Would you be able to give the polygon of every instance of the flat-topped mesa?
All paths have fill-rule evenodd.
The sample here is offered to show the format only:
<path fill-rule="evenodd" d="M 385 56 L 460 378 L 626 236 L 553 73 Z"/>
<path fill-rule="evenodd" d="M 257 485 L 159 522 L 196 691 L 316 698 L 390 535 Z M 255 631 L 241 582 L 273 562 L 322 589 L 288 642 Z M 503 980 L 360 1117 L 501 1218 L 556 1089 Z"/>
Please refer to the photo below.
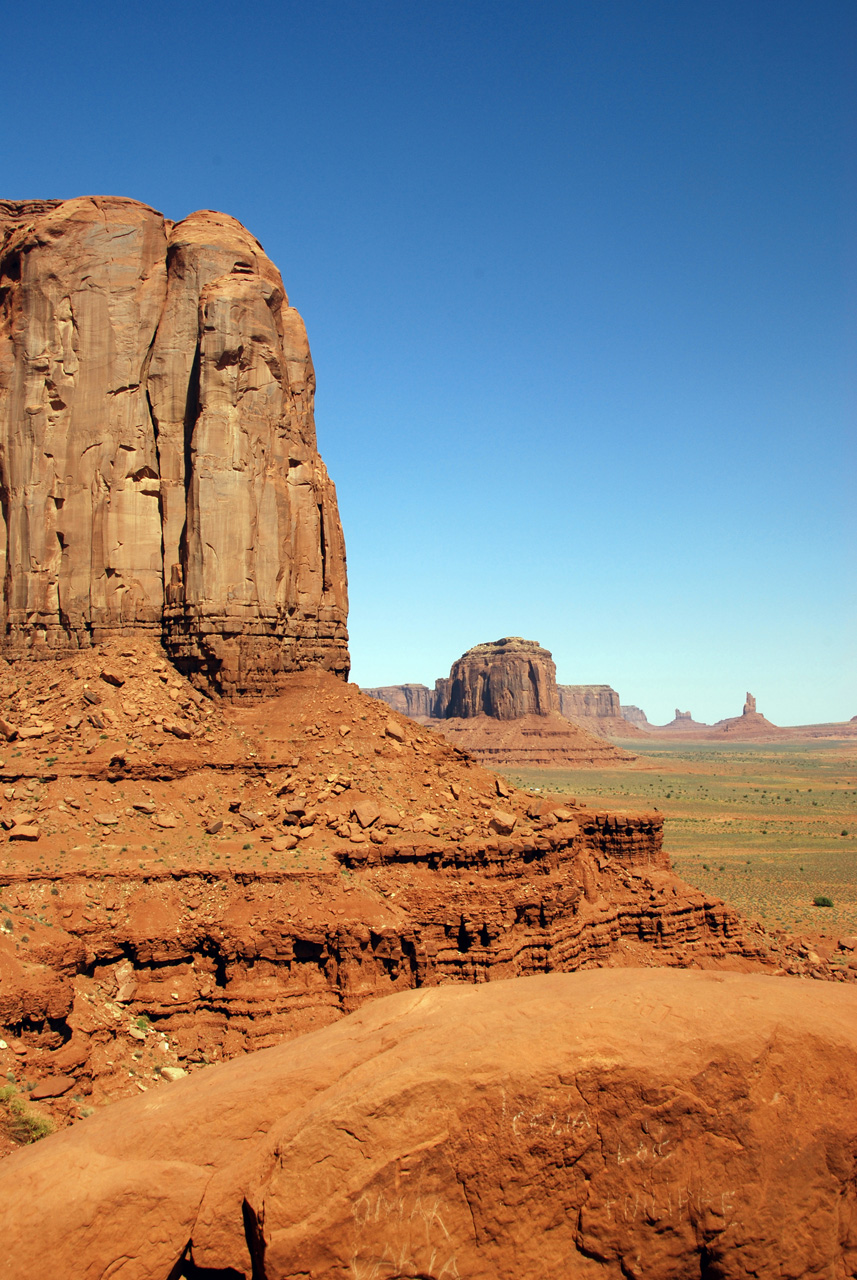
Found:
<path fill-rule="evenodd" d="M 600 685 L 558 685 L 561 714 L 567 717 L 606 718 L 622 717 L 619 694 L 610 685 Z"/>
<path fill-rule="evenodd" d="M 315 378 L 303 321 L 289 304 L 279 272 L 250 233 L 230 216 L 202 210 L 174 225 L 146 205 L 123 198 L 97 197 L 58 201 L 0 202 L 0 468 L 3 647 L 8 656 L 42 657 L 141 630 L 159 635 L 173 661 L 191 678 L 228 696 L 270 696 L 284 673 L 317 664 L 345 677 L 348 671 L 345 552 L 334 487 L 317 452 L 313 414 Z"/>
<path fill-rule="evenodd" d="M 393 709 L 413 719 L 426 719 L 433 716 L 437 698 L 436 691 L 422 684 L 406 684 L 362 689 L 364 693 L 376 699 L 384 702 Z"/>
<path fill-rule="evenodd" d="M 474 646 L 454 663 L 447 681 L 438 681 L 438 705 L 435 715 L 445 718 L 463 718 L 486 716 L 500 720 L 513 720 L 529 715 L 546 716 L 559 713 L 559 695 L 557 690 L 555 664 L 550 653 L 536 642 L 515 636 Z"/>

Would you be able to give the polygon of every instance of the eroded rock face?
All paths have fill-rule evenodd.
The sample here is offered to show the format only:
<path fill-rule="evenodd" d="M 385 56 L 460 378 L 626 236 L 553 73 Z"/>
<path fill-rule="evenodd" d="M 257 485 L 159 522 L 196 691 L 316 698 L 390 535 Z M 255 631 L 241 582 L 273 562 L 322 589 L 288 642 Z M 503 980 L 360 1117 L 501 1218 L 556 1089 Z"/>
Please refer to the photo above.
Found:
<path fill-rule="evenodd" d="M 478 645 L 468 651 L 453 664 L 448 681 L 438 681 L 440 695 L 437 715 L 447 718 L 486 716 L 500 720 L 511 720 L 530 715 L 546 716 L 560 712 L 555 665 L 550 653 L 536 642 L 516 637 L 510 637 Z"/>
<path fill-rule="evenodd" d="M 620 700 L 617 692 L 608 685 L 558 685 L 561 715 L 573 718 L 612 718 L 621 716 Z"/>
<path fill-rule="evenodd" d="M 338 1024 L 120 1104 L 7 1160 L 0 1167 L 7 1277 L 14 1280 L 40 1275 L 126 1275 L 141 1280 L 213 1275 L 278 1280 L 313 1274 L 328 1277 L 490 1277 L 495 1280 L 691 1277 L 852 1276 L 857 1268 L 854 1152 L 857 1134 L 857 1001 L 854 989 L 759 976 L 656 970 L 597 971 L 404 993 L 376 1002 Z"/>
<path fill-rule="evenodd" d="M 279 273 L 247 230 L 227 215 L 199 211 L 175 226 L 150 207 L 125 198 L 97 197 L 60 202 L 0 203 L 0 552 L 4 577 L 2 613 L 7 651 L 46 655 L 141 629 L 159 634 L 177 665 L 228 695 L 272 693 L 279 674 L 315 663 L 347 675 L 345 555 L 334 490 L 317 451 L 313 417 L 314 373 L 303 323 L 286 296 Z"/>
<path fill-rule="evenodd" d="M 401 685 L 365 688 L 363 692 L 376 699 L 384 702 L 393 709 L 412 718 L 429 718 L 434 716 L 437 702 L 437 692 L 421 684 L 407 684 Z"/>

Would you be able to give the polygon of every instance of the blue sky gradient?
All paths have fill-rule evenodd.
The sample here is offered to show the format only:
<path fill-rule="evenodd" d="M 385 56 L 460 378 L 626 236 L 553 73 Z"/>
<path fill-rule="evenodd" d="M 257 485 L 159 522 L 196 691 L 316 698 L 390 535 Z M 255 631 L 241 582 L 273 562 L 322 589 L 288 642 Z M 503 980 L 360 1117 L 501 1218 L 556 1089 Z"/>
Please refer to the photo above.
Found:
<path fill-rule="evenodd" d="M 772 721 L 788 724 L 857 716 L 855 568 L 857 9 L 852 0 L 577 0 L 281 3 L 104 5 L 47 1 L 17 26 L 3 69 L 7 99 L 2 194 L 9 198 L 107 193 L 135 196 L 177 220 L 196 208 L 224 209 L 246 223 L 281 269 L 292 302 L 305 316 L 318 375 L 318 443 L 338 488 L 349 560 L 353 678 L 363 685 L 432 680 L 476 642 L 519 633 L 551 648 L 564 683 L 608 682 L 661 723 L 679 706 L 708 721 L 739 712 L 748 688 Z"/>

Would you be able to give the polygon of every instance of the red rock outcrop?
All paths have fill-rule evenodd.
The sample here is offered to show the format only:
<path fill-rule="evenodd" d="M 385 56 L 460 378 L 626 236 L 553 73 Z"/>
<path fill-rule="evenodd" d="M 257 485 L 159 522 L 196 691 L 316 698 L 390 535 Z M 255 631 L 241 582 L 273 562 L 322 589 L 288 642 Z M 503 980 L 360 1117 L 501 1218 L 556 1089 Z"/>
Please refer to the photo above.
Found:
<path fill-rule="evenodd" d="M 535 642 L 512 637 L 474 647 L 454 663 L 449 677 L 438 679 L 433 690 L 422 684 L 373 687 L 363 690 L 401 713 L 420 720 L 450 720 L 475 722 L 458 726 L 475 743 L 476 720 L 491 733 L 490 721 L 512 722 L 528 718 L 561 715 L 595 737 L 635 737 L 638 731 L 622 715 L 617 692 L 607 685 L 557 685 L 552 655 Z M 556 762 L 556 756 L 546 741 L 563 733 L 556 725 L 546 739 L 543 763 Z M 583 740 L 569 744 L 568 762 L 581 758 Z M 505 764 L 514 734 L 504 733 L 507 748 L 502 759 Z M 445 733 L 449 726 L 438 726 Z"/>
<path fill-rule="evenodd" d="M 661 732 L 674 733 L 707 733 L 712 727 L 704 723 L 695 721 L 690 711 L 682 711 L 676 708 L 674 720 L 663 726 L 654 726 L 654 730 L 657 734 Z"/>
<path fill-rule="evenodd" d="M 560 701 L 560 711 L 562 715 L 599 736 L 625 738 L 640 737 L 642 732 L 623 715 L 618 693 L 608 685 L 561 685 L 557 685 Z"/>
<path fill-rule="evenodd" d="M 630 757 L 598 734 L 560 715 L 560 697 L 552 655 L 536 642 L 512 637 L 475 646 L 453 664 L 448 680 L 437 681 L 437 729 L 458 746 L 492 767 L 539 765 L 607 764 Z"/>
<path fill-rule="evenodd" d="M 755 697 L 748 692 L 741 716 L 732 717 L 716 722 L 712 729 L 712 737 L 726 734 L 743 738 L 752 737 L 762 737 L 768 739 L 782 735 L 790 736 L 791 730 L 783 730 L 769 721 L 757 710 Z"/>
<path fill-rule="evenodd" d="M 291 1280 L 297 1277 L 490 1277 L 494 1280 L 541 1280 L 543 1276 L 666 1279 L 706 1275 L 751 1280 L 764 1276 L 852 1276 L 857 1274 L 857 993 L 852 989 L 755 976 L 626 969 L 397 994 L 301 1039 L 163 1087 L 156 1095 L 121 1104 L 2 1162 L 0 1174 L 6 1277 L 127 1275 L 130 1280 L 223 1276 L 246 1280 Z"/>
<path fill-rule="evenodd" d="M 227 695 L 261 696 L 275 690 L 280 674 L 315 663 L 347 675 L 345 548 L 332 484 L 317 451 L 313 418 L 314 374 L 303 322 L 288 302 L 279 273 L 255 239 L 234 218 L 198 211 L 175 226 L 150 207 L 128 199 L 97 197 L 0 204 L 0 551 L 4 580 L 2 623 L 6 651 L 41 657 L 143 629 L 162 639 L 173 660 L 187 673 Z"/>
<path fill-rule="evenodd" d="M 498 720 L 485 716 L 450 718 L 426 722 L 459 748 L 491 768 L 524 767 L 561 767 L 608 765 L 634 758 L 630 754 L 579 722 L 574 722 L 557 713 L 544 716 L 529 715 L 510 720 Z"/>
<path fill-rule="evenodd" d="M 584 722 L 574 723 L 560 713 L 560 697 L 552 654 L 537 643 L 517 637 L 509 637 L 473 647 L 453 664 L 449 677 L 437 680 L 433 692 L 423 685 L 382 687 L 365 691 L 405 714 L 416 714 L 463 750 L 492 767 L 610 763 L 629 756 L 605 741 L 603 726 L 594 729 Z"/>
<path fill-rule="evenodd" d="M 618 693 L 608 685 L 565 685 L 559 684 L 558 689 L 560 697 L 560 712 L 570 718 L 617 718 L 621 716 L 620 702 Z"/>
<path fill-rule="evenodd" d="M 556 682 L 556 670 L 551 654 L 536 642 L 516 637 L 509 637 L 475 646 L 453 663 L 448 681 L 444 682 L 442 701 L 436 714 L 442 718 L 464 718 L 484 716 L 499 720 L 511 720 L 530 715 L 543 716 L 558 713 L 560 708 Z"/>
<path fill-rule="evenodd" d="M 11 737 L 0 755 L 0 1076 L 14 1079 L 20 1092 L 61 1090 L 37 1105 L 63 1124 L 112 1099 L 152 1088 L 163 1075 L 280 1042 L 392 991 L 609 964 L 759 967 L 847 982 L 857 977 L 848 958 L 804 954 L 793 941 L 746 922 L 718 899 L 673 877 L 662 843 L 663 815 L 591 809 L 572 798 L 526 794 L 488 772 L 438 736 L 319 669 L 287 676 L 281 696 L 244 708 L 202 696 L 166 663 L 159 648 L 138 637 L 46 663 L 0 662 L 3 736 Z M 517 722 L 496 722 L 504 734 Z"/>
<path fill-rule="evenodd" d="M 622 717 L 630 724 L 642 730 L 648 731 L 651 727 L 645 712 L 637 706 L 633 705 L 621 705 L 620 709 Z"/>
<path fill-rule="evenodd" d="M 413 719 L 422 720 L 434 717 L 438 701 L 437 692 L 420 683 L 369 688 L 363 688 L 364 693 L 385 703 L 394 710 Z"/>

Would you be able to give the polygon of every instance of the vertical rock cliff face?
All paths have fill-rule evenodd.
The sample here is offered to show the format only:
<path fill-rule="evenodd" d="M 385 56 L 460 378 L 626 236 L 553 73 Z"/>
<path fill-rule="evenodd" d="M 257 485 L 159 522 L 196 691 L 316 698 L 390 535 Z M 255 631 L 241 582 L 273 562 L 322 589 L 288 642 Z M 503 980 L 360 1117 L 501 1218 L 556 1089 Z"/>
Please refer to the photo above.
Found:
<path fill-rule="evenodd" d="M 334 489 L 316 449 L 313 410 L 315 378 L 303 322 L 288 302 L 279 273 L 247 230 L 227 215 L 199 211 L 175 226 L 135 200 L 97 197 L 57 202 L 0 203 L 0 472 L 3 645 L 33 656 L 91 644 L 111 634 L 146 629 L 160 634 L 173 660 L 194 679 L 229 695 L 271 695 L 279 674 L 317 663 L 344 676 L 348 672 L 345 552 Z"/>
<path fill-rule="evenodd" d="M 644 711 L 635 705 L 621 705 L 620 709 L 622 717 L 631 724 L 643 730 L 649 730 L 651 726 Z"/>
<path fill-rule="evenodd" d="M 567 717 L 619 718 L 621 715 L 619 694 L 608 685 L 558 685 L 561 714 Z"/>
<path fill-rule="evenodd" d="M 508 721 L 528 715 L 544 716 L 559 713 L 559 704 L 554 663 L 550 653 L 535 642 L 516 637 L 510 637 L 475 646 L 454 663 L 448 679 L 437 681 L 438 707 L 436 714 L 447 718 L 485 716 Z"/>
<path fill-rule="evenodd" d="M 437 692 L 421 684 L 408 684 L 363 689 L 363 692 L 376 699 L 384 702 L 393 709 L 412 718 L 430 718 L 436 715 Z"/>

